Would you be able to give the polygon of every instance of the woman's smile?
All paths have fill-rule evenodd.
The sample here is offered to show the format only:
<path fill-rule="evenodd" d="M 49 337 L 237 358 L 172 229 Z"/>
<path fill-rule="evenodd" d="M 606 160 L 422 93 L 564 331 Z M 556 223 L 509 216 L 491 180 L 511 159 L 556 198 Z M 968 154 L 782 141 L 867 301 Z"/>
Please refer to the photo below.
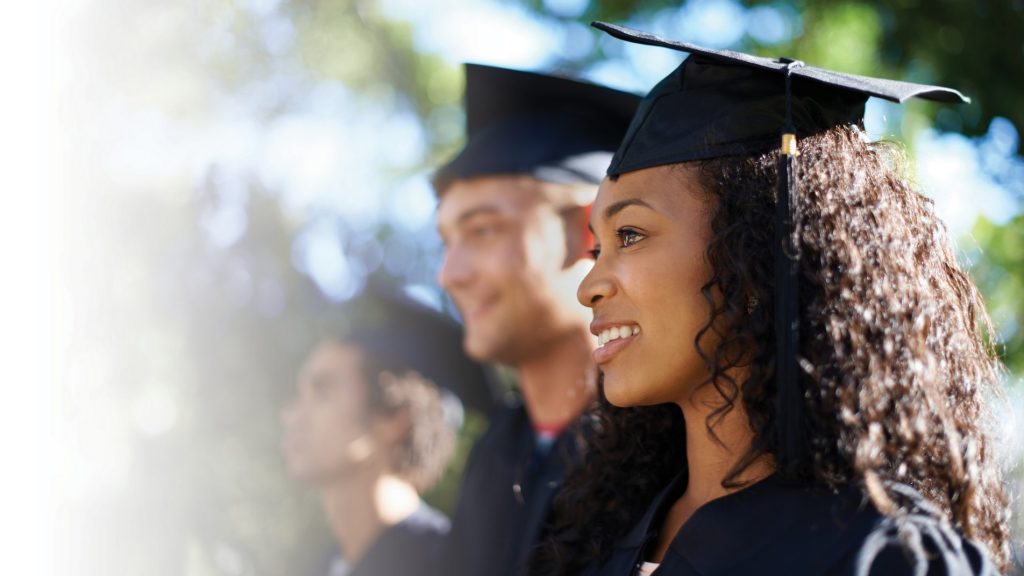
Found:
<path fill-rule="evenodd" d="M 607 399 L 618 406 L 636 406 L 678 401 L 707 376 L 707 367 L 695 344 L 707 320 L 710 305 L 701 290 L 712 275 L 704 254 L 710 234 L 708 205 L 694 170 L 687 168 L 656 167 L 625 174 L 616 181 L 605 180 L 601 186 L 591 215 L 591 226 L 595 234 L 595 265 L 577 291 L 580 302 L 594 311 L 591 332 L 598 337 L 598 347 L 593 354 L 594 362 L 601 368 Z M 700 343 L 713 350 L 713 335 Z"/>
<path fill-rule="evenodd" d="M 622 324 L 612 324 L 594 321 L 591 325 L 591 332 L 598 337 L 598 346 L 593 353 L 594 362 L 599 366 L 608 362 L 623 349 L 640 336 L 641 331 L 639 325 L 630 323 Z"/>

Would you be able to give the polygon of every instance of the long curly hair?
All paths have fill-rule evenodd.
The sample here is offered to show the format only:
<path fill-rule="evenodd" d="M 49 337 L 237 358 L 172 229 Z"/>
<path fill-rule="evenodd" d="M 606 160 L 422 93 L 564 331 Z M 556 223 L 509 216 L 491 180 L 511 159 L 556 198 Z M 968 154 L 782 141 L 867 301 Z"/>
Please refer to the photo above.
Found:
<path fill-rule="evenodd" d="M 910 485 L 935 505 L 959 531 L 985 545 L 1002 571 L 1010 568 L 1007 502 L 987 431 L 986 394 L 998 393 L 1004 370 L 986 336 L 993 331 L 978 291 L 957 263 L 950 238 L 928 199 L 915 191 L 902 174 L 902 151 L 889 143 L 869 143 L 859 126 L 841 126 L 800 140 L 796 238 L 800 266 L 800 385 L 805 397 L 804 440 L 809 456 L 800 462 L 779 462 L 776 455 L 773 302 L 774 275 L 772 249 L 778 151 L 697 162 L 703 187 L 712 201 L 712 238 L 705 252 L 713 272 L 702 290 L 708 305 L 708 320 L 693 342 L 711 374 L 701 386 L 714 386 L 723 401 L 707 419 L 707 427 L 742 401 L 755 439 L 723 483 L 727 487 L 754 460 L 765 454 L 775 457 L 779 472 L 796 482 L 859 486 L 883 515 L 897 517 L 907 509 L 895 485 Z M 555 519 L 548 538 L 533 555 L 535 573 L 573 574 L 610 552 L 613 543 L 634 525 L 656 494 L 686 466 L 683 414 L 676 406 L 615 408 L 602 399 L 593 416 L 600 422 L 585 463 L 571 476 L 555 502 Z M 723 335 L 713 348 L 701 344 L 713 329 Z M 741 365 L 748 377 L 732 381 L 726 373 Z"/>

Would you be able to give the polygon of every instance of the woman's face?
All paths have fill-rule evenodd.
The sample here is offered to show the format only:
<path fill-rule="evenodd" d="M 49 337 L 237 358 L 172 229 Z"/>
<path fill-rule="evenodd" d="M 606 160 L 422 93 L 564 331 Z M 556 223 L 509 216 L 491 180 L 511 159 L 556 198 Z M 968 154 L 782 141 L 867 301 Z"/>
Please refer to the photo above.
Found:
<path fill-rule="evenodd" d="M 331 340 L 326 340 L 318 345 L 309 355 L 300 373 L 296 386 L 296 398 L 282 413 L 285 453 L 291 473 L 298 478 L 318 484 L 328 483 L 353 472 L 372 454 L 375 446 L 374 429 L 370 424 L 369 387 L 361 371 L 362 354 L 359 349 Z"/>
<path fill-rule="evenodd" d="M 577 290 L 580 302 L 593 310 L 591 330 L 600 340 L 593 357 L 604 375 L 604 393 L 611 403 L 621 407 L 686 402 L 689 392 L 709 375 L 705 362 L 694 347 L 695 337 L 707 322 L 711 306 L 700 290 L 713 274 L 704 254 L 710 239 L 710 205 L 697 177 L 697 167 L 678 165 L 649 168 L 624 174 L 615 181 L 605 180 L 601 185 L 590 217 L 597 248 L 595 265 Z M 712 333 L 701 338 L 702 350 L 712 351 L 719 341 Z"/>

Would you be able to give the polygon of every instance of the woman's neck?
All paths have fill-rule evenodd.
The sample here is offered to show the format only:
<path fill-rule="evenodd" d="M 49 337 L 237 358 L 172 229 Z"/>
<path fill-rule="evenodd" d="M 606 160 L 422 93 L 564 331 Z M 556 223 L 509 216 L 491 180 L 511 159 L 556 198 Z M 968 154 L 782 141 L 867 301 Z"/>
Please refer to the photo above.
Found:
<path fill-rule="evenodd" d="M 705 385 L 691 400 L 682 404 L 686 430 L 686 457 L 688 472 L 688 480 L 685 496 L 690 500 L 700 505 L 740 489 L 722 486 L 724 482 L 752 445 L 754 438 L 743 403 L 739 401 L 725 414 L 712 416 L 715 409 L 722 401 L 714 387 Z M 763 456 L 754 460 L 733 478 L 729 478 L 731 484 L 745 485 L 762 479 L 774 472 L 774 466 L 770 457 Z"/>
<path fill-rule="evenodd" d="M 713 386 L 705 386 L 697 391 L 692 398 L 679 404 L 684 416 L 686 431 L 686 455 L 688 479 L 685 491 L 668 511 L 663 521 L 656 548 L 647 559 L 660 562 L 677 532 L 699 508 L 711 501 L 742 489 L 749 484 L 765 478 L 774 472 L 773 460 L 767 455 L 756 458 L 733 478 L 728 477 L 752 444 L 754 437 L 742 402 L 738 402 L 727 412 L 710 420 L 713 433 L 708 428 L 708 419 L 722 400 Z M 722 486 L 727 477 L 731 480 L 730 487 Z"/>
<path fill-rule="evenodd" d="M 342 481 L 321 488 L 321 499 L 328 523 L 338 545 L 344 553 L 345 560 L 352 565 L 357 564 L 384 530 L 402 521 L 414 512 L 422 504 L 418 494 L 409 483 L 391 474 L 371 475 L 356 474 Z"/>

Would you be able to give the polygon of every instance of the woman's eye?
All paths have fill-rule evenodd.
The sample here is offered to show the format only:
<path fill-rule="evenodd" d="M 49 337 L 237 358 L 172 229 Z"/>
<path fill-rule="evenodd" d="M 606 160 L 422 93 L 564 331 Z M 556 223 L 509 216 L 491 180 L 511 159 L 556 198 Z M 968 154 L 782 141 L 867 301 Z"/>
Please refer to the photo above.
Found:
<path fill-rule="evenodd" d="M 601 251 L 600 246 L 595 246 L 595 247 L 587 251 L 593 260 L 597 260 L 599 256 Z"/>
<path fill-rule="evenodd" d="M 616 233 L 621 247 L 625 248 L 633 245 L 646 237 L 643 234 L 636 230 L 631 228 L 620 228 Z"/>
<path fill-rule="evenodd" d="M 316 377 L 312 380 L 311 385 L 314 397 L 320 400 L 327 398 L 332 392 L 333 382 L 332 378 L 320 376 L 322 377 Z"/>

